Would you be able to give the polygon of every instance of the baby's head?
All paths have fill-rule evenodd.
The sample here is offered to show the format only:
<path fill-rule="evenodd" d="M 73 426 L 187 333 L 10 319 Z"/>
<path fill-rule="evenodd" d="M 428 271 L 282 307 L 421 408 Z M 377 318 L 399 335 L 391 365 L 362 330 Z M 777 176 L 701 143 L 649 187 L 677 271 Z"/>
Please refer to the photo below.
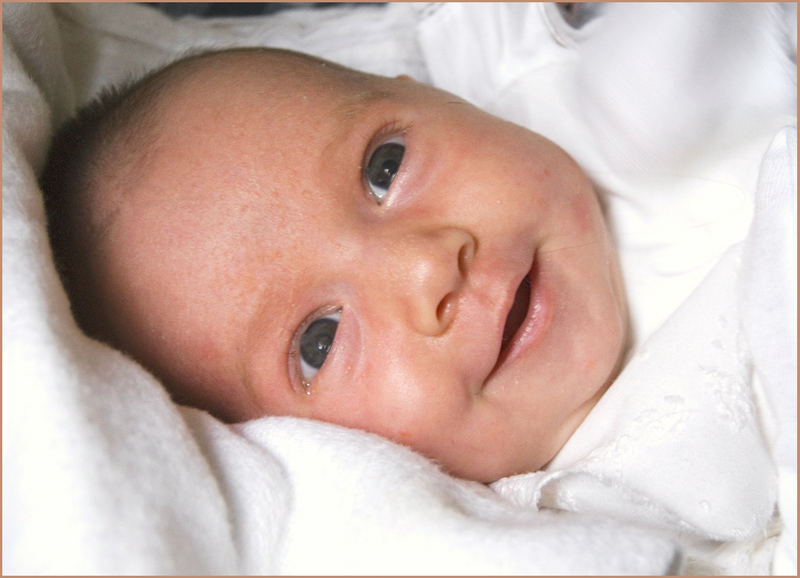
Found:
<path fill-rule="evenodd" d="M 205 409 L 229 422 L 267 415 L 297 415 L 367 430 L 417 449 L 456 475 L 483 481 L 539 468 L 553 457 L 616 375 L 626 337 L 626 311 L 615 253 L 592 185 L 570 157 L 546 138 L 484 113 L 456 97 L 406 78 L 380 78 L 286 51 L 250 49 L 200 55 L 179 62 L 89 109 L 56 142 L 43 178 L 54 250 L 78 321 L 87 332 L 129 353 L 162 380 L 176 401 Z"/>

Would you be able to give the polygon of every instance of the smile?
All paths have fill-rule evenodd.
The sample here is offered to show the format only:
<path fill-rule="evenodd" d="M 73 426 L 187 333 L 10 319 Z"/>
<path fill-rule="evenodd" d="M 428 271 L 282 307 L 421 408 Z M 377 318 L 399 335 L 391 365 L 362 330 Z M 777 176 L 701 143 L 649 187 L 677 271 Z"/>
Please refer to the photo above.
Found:
<path fill-rule="evenodd" d="M 549 295 L 544 285 L 538 261 L 535 261 L 530 271 L 524 276 L 516 290 L 513 300 L 510 305 L 504 324 L 500 349 L 497 361 L 491 373 L 493 375 L 510 364 L 536 344 L 545 333 L 552 317 Z"/>

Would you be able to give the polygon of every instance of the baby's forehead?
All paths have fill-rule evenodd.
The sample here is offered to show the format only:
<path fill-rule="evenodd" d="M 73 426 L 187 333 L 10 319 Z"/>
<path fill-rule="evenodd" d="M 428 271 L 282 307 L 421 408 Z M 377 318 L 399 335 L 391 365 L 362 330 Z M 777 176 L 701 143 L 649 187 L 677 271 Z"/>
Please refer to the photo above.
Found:
<path fill-rule="evenodd" d="M 306 148 L 329 141 L 340 143 L 339 132 L 347 133 L 371 104 L 393 98 L 392 79 L 360 72 L 305 55 L 273 50 L 239 50 L 197 56 L 177 63 L 162 84 L 154 133 L 150 133 L 135 145 L 150 150 L 147 175 L 139 175 L 150 182 L 164 171 L 171 174 L 182 167 L 190 165 L 204 171 L 209 163 L 235 161 L 228 152 L 250 142 L 265 155 L 276 148 L 294 149 L 298 142 Z M 196 150 L 202 141 L 230 145 L 203 151 L 209 153 L 198 165 Z M 271 173 L 278 173 L 281 165 L 272 164 Z M 146 195 L 149 187 L 136 187 Z"/>
<path fill-rule="evenodd" d="M 288 126 L 291 122 L 292 133 L 296 133 L 309 123 L 319 119 L 319 114 L 344 124 L 355 122 L 371 105 L 390 101 L 397 96 L 397 80 L 351 69 L 303 54 L 272 50 L 244 50 L 219 53 L 181 63 L 169 90 L 162 92 L 162 122 L 166 131 L 181 130 L 190 114 L 195 117 L 205 117 L 209 131 L 219 127 L 219 122 L 246 122 L 257 117 L 270 116 L 276 126 Z M 191 118 L 189 122 L 198 123 L 197 118 Z"/>
<path fill-rule="evenodd" d="M 267 86 L 277 95 L 303 88 L 337 90 L 344 92 L 359 92 L 367 85 L 378 82 L 383 78 L 345 67 L 310 55 L 279 49 L 235 49 L 190 57 L 177 63 L 172 73 L 177 82 L 173 83 L 177 88 L 187 84 L 191 90 L 218 90 L 221 82 L 236 81 L 232 86 L 244 91 L 253 89 L 254 85 Z M 299 99 L 303 95 L 295 93 Z"/>

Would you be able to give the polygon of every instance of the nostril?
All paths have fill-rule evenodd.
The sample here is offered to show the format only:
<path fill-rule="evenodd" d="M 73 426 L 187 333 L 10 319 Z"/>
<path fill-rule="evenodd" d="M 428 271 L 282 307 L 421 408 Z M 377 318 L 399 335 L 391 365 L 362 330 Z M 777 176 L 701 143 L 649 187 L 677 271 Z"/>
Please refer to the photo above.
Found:
<path fill-rule="evenodd" d="M 407 269 L 407 281 L 411 284 L 402 290 L 405 295 L 412 322 L 417 330 L 425 335 L 437 337 L 447 332 L 457 318 L 459 305 L 469 273 L 474 264 L 476 243 L 474 237 L 463 229 L 438 227 L 432 230 L 426 230 L 420 235 L 405 236 L 403 240 L 411 251 L 397 252 L 404 257 L 398 260 L 398 264 Z"/>
<path fill-rule="evenodd" d="M 475 243 L 471 236 L 469 240 L 463 244 L 459 250 L 457 258 L 458 262 L 458 269 L 461 274 L 466 274 L 473 259 L 475 251 Z"/>
<path fill-rule="evenodd" d="M 439 323 L 440 327 L 445 328 L 450 325 L 454 311 L 455 292 L 450 292 L 441 300 L 436 309 L 436 316 Z"/>

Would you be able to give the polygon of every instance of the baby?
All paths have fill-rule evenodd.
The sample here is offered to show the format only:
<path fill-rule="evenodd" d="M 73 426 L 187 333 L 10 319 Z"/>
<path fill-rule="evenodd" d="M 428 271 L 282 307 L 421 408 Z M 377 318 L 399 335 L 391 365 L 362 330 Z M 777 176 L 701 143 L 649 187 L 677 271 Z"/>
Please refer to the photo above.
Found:
<path fill-rule="evenodd" d="M 204 409 L 232 423 L 268 415 L 302 416 L 369 431 L 416 449 L 454 475 L 485 482 L 543 467 L 558 451 L 618 374 L 626 343 L 627 313 L 616 254 L 591 182 L 565 152 L 544 137 L 484 113 L 459 98 L 406 77 L 388 78 L 366 74 L 298 53 L 272 49 L 241 49 L 190 56 L 154 73 L 126 89 L 107 94 L 84 110 L 58 134 L 42 177 L 54 254 L 79 324 L 89 334 L 124 351 L 157 375 L 177 402 Z"/>

